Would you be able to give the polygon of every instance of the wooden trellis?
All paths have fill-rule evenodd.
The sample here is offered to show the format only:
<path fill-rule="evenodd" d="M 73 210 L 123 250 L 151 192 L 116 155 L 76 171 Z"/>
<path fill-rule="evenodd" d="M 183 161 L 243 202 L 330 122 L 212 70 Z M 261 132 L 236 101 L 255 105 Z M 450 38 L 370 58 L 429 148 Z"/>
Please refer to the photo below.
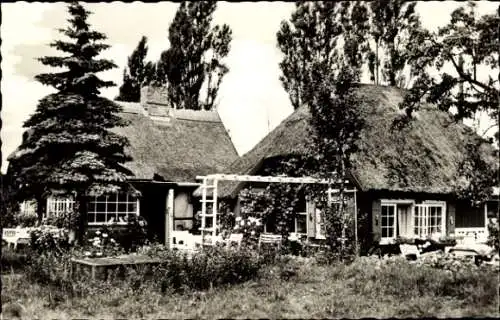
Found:
<path fill-rule="evenodd" d="M 212 174 L 205 176 L 197 176 L 196 180 L 202 180 L 202 198 L 201 202 L 202 206 L 201 219 L 201 224 L 202 242 L 205 243 L 205 236 L 217 236 L 218 181 L 224 181 L 253 182 L 280 183 L 314 184 L 330 184 L 331 181 L 324 179 L 320 179 L 309 177 L 296 177 L 274 176 L 245 175 L 227 174 Z M 355 235 L 356 247 L 358 242 L 357 229 L 357 217 L 356 188 L 343 190 L 345 193 L 354 193 L 354 202 Z M 338 189 L 329 189 L 328 192 L 329 196 L 334 192 L 338 192 Z M 207 226 L 207 218 L 211 218 L 212 223 Z M 210 210 L 207 210 L 207 205 L 211 205 Z M 342 181 L 337 179 L 336 183 L 340 183 Z M 208 194 L 207 190 L 212 190 L 212 192 Z M 347 179 L 345 182 L 350 183 Z"/>

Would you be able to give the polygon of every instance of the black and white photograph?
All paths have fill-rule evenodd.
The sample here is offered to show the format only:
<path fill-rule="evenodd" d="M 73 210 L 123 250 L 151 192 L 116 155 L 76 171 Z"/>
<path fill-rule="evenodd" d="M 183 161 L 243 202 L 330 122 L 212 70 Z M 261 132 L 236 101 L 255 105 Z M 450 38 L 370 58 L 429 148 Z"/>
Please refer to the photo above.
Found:
<path fill-rule="evenodd" d="M 432 1 L 378 0 L 370 1 L 267 1 L 51 2 L 1 1 L 1 135 L 0 226 L 2 239 L 0 319 L 225 319 L 500 318 L 500 191 L 500 3 L 493 1 Z"/>

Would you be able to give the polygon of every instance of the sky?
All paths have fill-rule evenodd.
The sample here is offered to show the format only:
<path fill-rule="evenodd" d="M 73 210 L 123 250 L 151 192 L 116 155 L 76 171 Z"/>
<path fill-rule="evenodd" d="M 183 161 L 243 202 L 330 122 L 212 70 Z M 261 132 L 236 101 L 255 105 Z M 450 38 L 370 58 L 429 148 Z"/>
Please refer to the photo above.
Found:
<path fill-rule="evenodd" d="M 230 70 L 224 78 L 219 91 L 217 110 L 240 155 L 247 152 L 294 110 L 279 80 L 281 53 L 277 47 L 276 36 L 281 21 L 289 19 L 295 4 L 288 2 L 242 2 L 238 3 L 220 2 L 214 14 L 214 24 L 228 23 L 233 33 L 230 52 L 225 61 Z M 2 94 L 2 173 L 7 169 L 7 157 L 20 144 L 23 131 L 22 124 L 35 110 L 38 100 L 54 90 L 44 86 L 34 80 L 35 75 L 50 70 L 37 61 L 37 57 L 58 53 L 47 45 L 54 40 L 62 38 L 56 29 L 65 27 L 68 16 L 65 3 L 17 2 L 1 4 L 2 16 L 1 34 L 2 74 L 1 90 Z M 111 99 L 117 95 L 123 72 L 127 59 L 143 35 L 148 38 L 148 60 L 157 61 L 161 52 L 168 48 L 168 28 L 179 4 L 171 2 L 145 3 L 136 1 L 129 3 L 119 2 L 86 4 L 86 8 L 94 13 L 88 19 L 93 28 L 107 35 L 106 43 L 112 46 L 109 50 L 102 52 L 101 57 L 112 59 L 119 67 L 100 74 L 101 78 L 114 81 L 118 86 L 102 91 L 103 95 Z M 450 13 L 461 4 L 453 1 L 438 2 L 418 2 L 417 8 L 424 26 L 432 31 L 449 22 Z M 477 11 L 481 14 L 493 12 L 498 5 L 493 2 L 479 1 Z"/>

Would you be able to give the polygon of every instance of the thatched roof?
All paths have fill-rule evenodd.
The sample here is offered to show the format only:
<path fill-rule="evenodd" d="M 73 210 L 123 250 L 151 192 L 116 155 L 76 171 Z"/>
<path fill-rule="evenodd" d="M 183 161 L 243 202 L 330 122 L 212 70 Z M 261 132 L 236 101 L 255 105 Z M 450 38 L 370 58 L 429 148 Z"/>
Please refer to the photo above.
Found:
<path fill-rule="evenodd" d="M 145 103 L 135 103 L 114 101 L 123 107 L 123 111 L 119 115 L 130 122 L 127 127 L 118 127 L 111 130 L 128 138 L 130 145 L 125 152 L 134 159 L 124 165 L 135 174 L 131 179 L 152 180 L 155 176 L 159 176 L 166 181 L 181 182 L 196 182 L 195 177 L 220 171 L 237 159 L 238 155 L 226 130 L 217 112 L 213 111 L 201 111 L 172 109 L 164 106 L 152 105 Z M 22 152 L 18 149 L 9 156 L 9 160 L 19 156 Z M 26 131 L 23 140 L 30 131 Z"/>
<path fill-rule="evenodd" d="M 423 106 L 409 128 L 402 131 L 391 131 L 392 122 L 400 113 L 398 105 L 402 100 L 402 90 L 389 87 L 369 85 L 360 85 L 357 94 L 363 102 L 363 115 L 365 125 L 358 143 L 360 149 L 353 157 L 354 169 L 352 173 L 361 185 L 364 190 L 382 190 L 439 193 L 450 193 L 457 182 L 457 169 L 464 151 L 464 140 L 473 138 L 472 130 L 464 125 L 456 123 L 444 112 L 431 105 Z M 255 174 L 265 159 L 281 156 L 303 153 L 307 141 L 309 112 L 307 106 L 298 109 L 259 142 L 256 146 L 225 169 L 223 173 L 234 174 Z M 220 197 L 234 197 L 242 185 L 237 182 L 221 182 L 218 192 Z M 198 189 L 195 194 L 200 194 Z"/>
<path fill-rule="evenodd" d="M 157 111 L 152 108 L 145 108 L 139 103 L 132 103 L 116 102 L 124 107 L 122 117 L 130 122 L 129 126 L 112 129 L 118 133 L 129 138 L 130 146 L 127 151 L 134 160 L 125 164 L 135 175 L 133 179 L 152 179 L 155 174 L 160 176 L 167 181 L 182 182 L 195 182 L 196 175 L 203 175 L 220 171 L 234 161 L 238 155 L 226 130 L 216 111 L 198 111 L 161 108 Z"/>

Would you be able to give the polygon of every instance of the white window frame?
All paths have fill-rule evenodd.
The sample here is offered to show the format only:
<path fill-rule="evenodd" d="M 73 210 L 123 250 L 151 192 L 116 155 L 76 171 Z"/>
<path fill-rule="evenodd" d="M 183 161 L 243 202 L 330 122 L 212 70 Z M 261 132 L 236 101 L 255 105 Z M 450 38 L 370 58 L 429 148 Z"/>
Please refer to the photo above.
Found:
<path fill-rule="evenodd" d="M 442 235 L 446 234 L 446 202 L 442 201 L 425 201 L 421 203 L 414 206 L 414 214 L 413 221 L 414 235 L 415 237 L 424 238 L 432 236 L 432 228 L 439 226 L 441 230 L 436 233 Z M 441 208 L 441 216 L 440 214 L 441 221 L 440 225 L 431 225 L 430 222 L 432 217 L 431 215 L 430 208 Z M 422 212 L 422 216 L 418 221 L 420 222 L 418 226 L 415 222 L 417 218 L 417 208 L 421 208 Z"/>
<path fill-rule="evenodd" d="M 432 235 L 429 223 L 431 217 L 429 215 L 430 212 L 428 208 L 435 207 L 441 207 L 441 222 L 439 234 L 443 235 L 446 234 L 446 219 L 447 215 L 446 210 L 447 210 L 445 201 L 430 200 L 426 200 L 418 204 L 415 203 L 415 200 L 405 199 L 381 199 L 380 225 L 381 231 L 381 237 L 380 244 L 388 244 L 393 242 L 397 238 L 398 230 L 398 219 L 397 204 L 410 204 L 412 208 L 411 211 L 410 224 L 409 226 L 413 234 L 413 238 L 425 238 Z M 394 233 L 392 237 L 382 237 L 382 228 L 385 228 L 382 224 L 382 206 L 394 206 Z M 417 225 L 415 222 L 419 208 L 423 208 L 424 216 L 421 218 L 424 223 L 423 225 Z M 423 227 L 424 231 L 421 231 Z"/>
<path fill-rule="evenodd" d="M 381 244 L 388 243 L 397 238 L 397 203 L 395 202 L 382 201 L 381 203 L 380 218 L 381 240 Z M 392 214 L 393 222 L 392 226 L 384 226 L 383 221 L 384 221 L 383 208 L 384 207 L 392 208 L 393 210 Z M 388 236 L 384 237 L 383 232 L 384 229 L 392 229 L 393 231 L 392 236 Z M 389 218 L 389 215 L 387 215 L 387 218 Z"/>
<path fill-rule="evenodd" d="M 126 198 L 125 201 L 119 201 L 119 194 L 117 193 L 112 195 L 107 195 L 99 197 L 94 197 L 94 199 L 88 202 L 87 219 L 87 224 L 91 226 L 96 225 L 114 224 L 119 225 L 124 225 L 128 223 L 124 220 L 120 221 L 120 216 L 127 216 L 131 214 L 140 215 L 140 202 L 138 197 L 136 197 L 129 193 L 125 194 Z M 108 204 L 113 204 L 116 208 L 114 212 L 108 212 Z M 97 215 L 102 215 L 103 213 L 105 217 L 104 221 L 96 221 Z M 97 204 L 105 205 L 104 211 L 97 211 Z M 135 211 L 128 211 L 128 206 L 135 203 Z M 125 205 L 126 212 L 118 211 L 119 205 Z M 89 221 L 89 216 L 94 215 L 93 221 Z M 90 205 L 94 205 L 94 209 L 91 209 Z M 111 222 L 112 217 L 115 219 Z"/>
<path fill-rule="evenodd" d="M 72 211 L 74 208 L 75 201 L 73 197 L 61 197 L 51 196 L 47 198 L 45 213 L 44 211 L 43 215 L 43 219 L 54 216 L 57 217 L 61 215 L 62 213 Z"/>
<path fill-rule="evenodd" d="M 308 207 L 309 205 L 307 201 L 306 202 L 306 211 L 304 212 L 299 212 L 295 213 L 294 220 L 294 232 L 292 233 L 295 233 L 299 235 L 307 235 L 309 227 L 309 219 L 307 218 L 307 214 L 309 207 Z M 298 232 L 298 221 L 297 216 L 301 215 L 299 216 L 305 216 L 306 225 L 305 228 L 305 232 Z"/>

